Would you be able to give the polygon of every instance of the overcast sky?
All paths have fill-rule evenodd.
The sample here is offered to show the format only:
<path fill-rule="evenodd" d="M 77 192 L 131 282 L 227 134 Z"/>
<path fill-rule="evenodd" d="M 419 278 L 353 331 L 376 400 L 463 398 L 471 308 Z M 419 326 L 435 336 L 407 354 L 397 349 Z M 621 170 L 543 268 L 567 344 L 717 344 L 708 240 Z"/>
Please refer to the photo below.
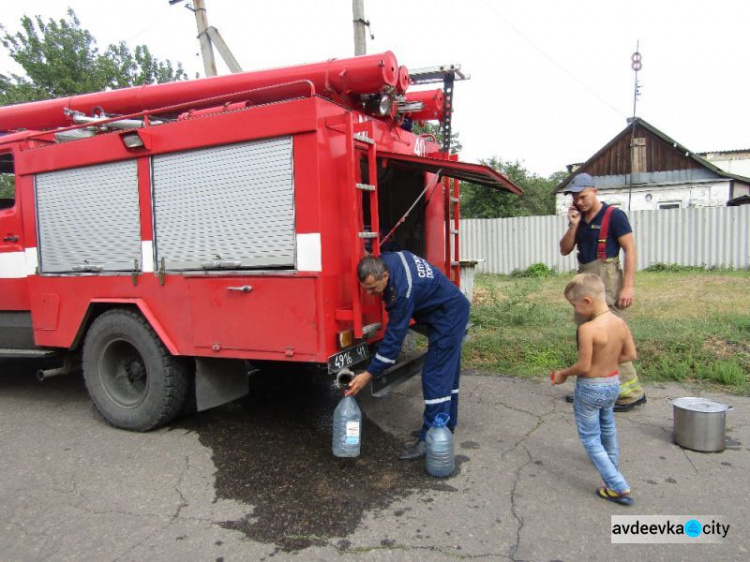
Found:
<path fill-rule="evenodd" d="M 750 8 L 748 0 L 606 0 L 364 0 L 374 39 L 368 39 L 368 54 L 392 50 L 400 63 L 410 69 L 457 62 L 472 78 L 455 86 L 453 131 L 458 132 L 464 148 L 461 159 L 472 161 L 492 157 L 521 161 L 529 171 L 544 177 L 569 165 L 586 160 L 624 128 L 633 111 L 634 76 L 630 59 L 639 41 L 643 66 L 638 78 L 642 86 L 636 114 L 693 151 L 750 149 L 749 79 L 750 53 L 746 40 Z M 352 0 L 205 0 L 209 23 L 218 29 L 245 71 L 353 56 Z M 182 62 L 191 77 L 203 73 L 194 15 L 182 4 L 170 5 L 168 0 L 26 0 L 14 2 L 4 1 L 0 21 L 11 31 L 18 30 L 21 15 L 62 18 L 68 5 L 74 9 L 83 27 L 91 31 L 102 50 L 113 41 L 148 45 L 155 57 Z M 18 71 L 2 49 L 0 72 Z"/>

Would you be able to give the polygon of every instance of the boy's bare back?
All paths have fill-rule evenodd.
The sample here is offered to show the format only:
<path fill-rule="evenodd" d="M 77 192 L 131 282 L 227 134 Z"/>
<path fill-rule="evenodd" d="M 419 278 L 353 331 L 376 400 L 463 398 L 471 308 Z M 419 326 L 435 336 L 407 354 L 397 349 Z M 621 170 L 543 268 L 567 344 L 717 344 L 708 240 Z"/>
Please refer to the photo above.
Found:
<path fill-rule="evenodd" d="M 631 332 L 625 322 L 610 312 L 606 312 L 581 325 L 579 329 L 579 360 L 581 371 L 578 376 L 591 377 L 605 377 L 611 375 L 618 370 L 618 364 L 636 359 L 636 351 Z"/>
<path fill-rule="evenodd" d="M 589 320 L 578 327 L 578 360 L 572 366 L 552 373 L 552 384 L 563 384 L 568 376 L 597 377 L 606 377 L 617 374 L 619 364 L 634 360 L 638 357 L 630 330 L 624 321 L 611 313 L 606 303 L 604 295 L 604 284 L 598 276 L 591 274 L 579 274 L 566 286 L 565 295 L 577 314 Z"/>

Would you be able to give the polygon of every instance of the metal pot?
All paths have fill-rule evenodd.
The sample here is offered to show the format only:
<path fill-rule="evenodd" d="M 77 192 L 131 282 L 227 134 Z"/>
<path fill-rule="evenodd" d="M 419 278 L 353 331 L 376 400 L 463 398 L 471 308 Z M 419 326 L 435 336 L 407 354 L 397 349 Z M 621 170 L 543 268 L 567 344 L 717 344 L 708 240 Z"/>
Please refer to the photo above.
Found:
<path fill-rule="evenodd" d="M 703 398 L 695 397 L 685 397 L 667 400 L 673 405 L 674 421 L 674 442 L 682 447 L 702 452 L 719 452 L 724 450 L 725 444 L 726 412 L 734 409 L 729 406 Z"/>

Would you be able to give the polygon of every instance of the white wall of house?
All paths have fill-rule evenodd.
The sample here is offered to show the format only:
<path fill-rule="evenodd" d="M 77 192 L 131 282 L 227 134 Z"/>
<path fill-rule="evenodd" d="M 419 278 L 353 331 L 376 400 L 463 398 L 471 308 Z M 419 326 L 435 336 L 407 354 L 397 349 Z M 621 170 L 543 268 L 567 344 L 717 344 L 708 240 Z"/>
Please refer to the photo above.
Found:
<path fill-rule="evenodd" d="M 732 181 L 728 179 L 719 179 L 714 181 L 686 184 L 677 184 L 666 186 L 653 185 L 649 186 L 634 186 L 631 190 L 627 188 L 599 188 L 599 198 L 603 201 L 623 209 L 634 211 L 677 208 L 681 209 L 696 208 L 725 207 L 728 200 L 737 196 L 748 194 L 750 190 L 747 185 L 734 182 L 734 191 L 731 190 Z M 556 214 L 565 215 L 572 202 L 571 195 L 556 194 Z"/>
<path fill-rule="evenodd" d="M 702 157 L 716 166 L 729 173 L 750 178 L 750 150 L 736 150 L 738 151 L 714 152 L 710 152 L 701 154 Z"/>

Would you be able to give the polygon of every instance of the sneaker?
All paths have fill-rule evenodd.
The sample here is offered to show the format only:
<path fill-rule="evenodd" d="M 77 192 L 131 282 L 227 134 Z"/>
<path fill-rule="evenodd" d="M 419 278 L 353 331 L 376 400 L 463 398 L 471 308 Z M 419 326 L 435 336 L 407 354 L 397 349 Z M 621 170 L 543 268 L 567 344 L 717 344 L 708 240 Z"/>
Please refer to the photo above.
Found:
<path fill-rule="evenodd" d="M 633 402 L 624 404 L 618 403 L 616 402 L 614 406 L 614 412 L 625 412 L 629 411 L 635 407 L 645 404 L 647 401 L 645 394 L 640 398 Z"/>
<path fill-rule="evenodd" d="M 418 440 L 415 444 L 411 446 L 406 449 L 399 455 L 399 459 L 404 460 L 415 460 L 424 457 L 426 452 L 426 445 L 425 441 Z"/>

